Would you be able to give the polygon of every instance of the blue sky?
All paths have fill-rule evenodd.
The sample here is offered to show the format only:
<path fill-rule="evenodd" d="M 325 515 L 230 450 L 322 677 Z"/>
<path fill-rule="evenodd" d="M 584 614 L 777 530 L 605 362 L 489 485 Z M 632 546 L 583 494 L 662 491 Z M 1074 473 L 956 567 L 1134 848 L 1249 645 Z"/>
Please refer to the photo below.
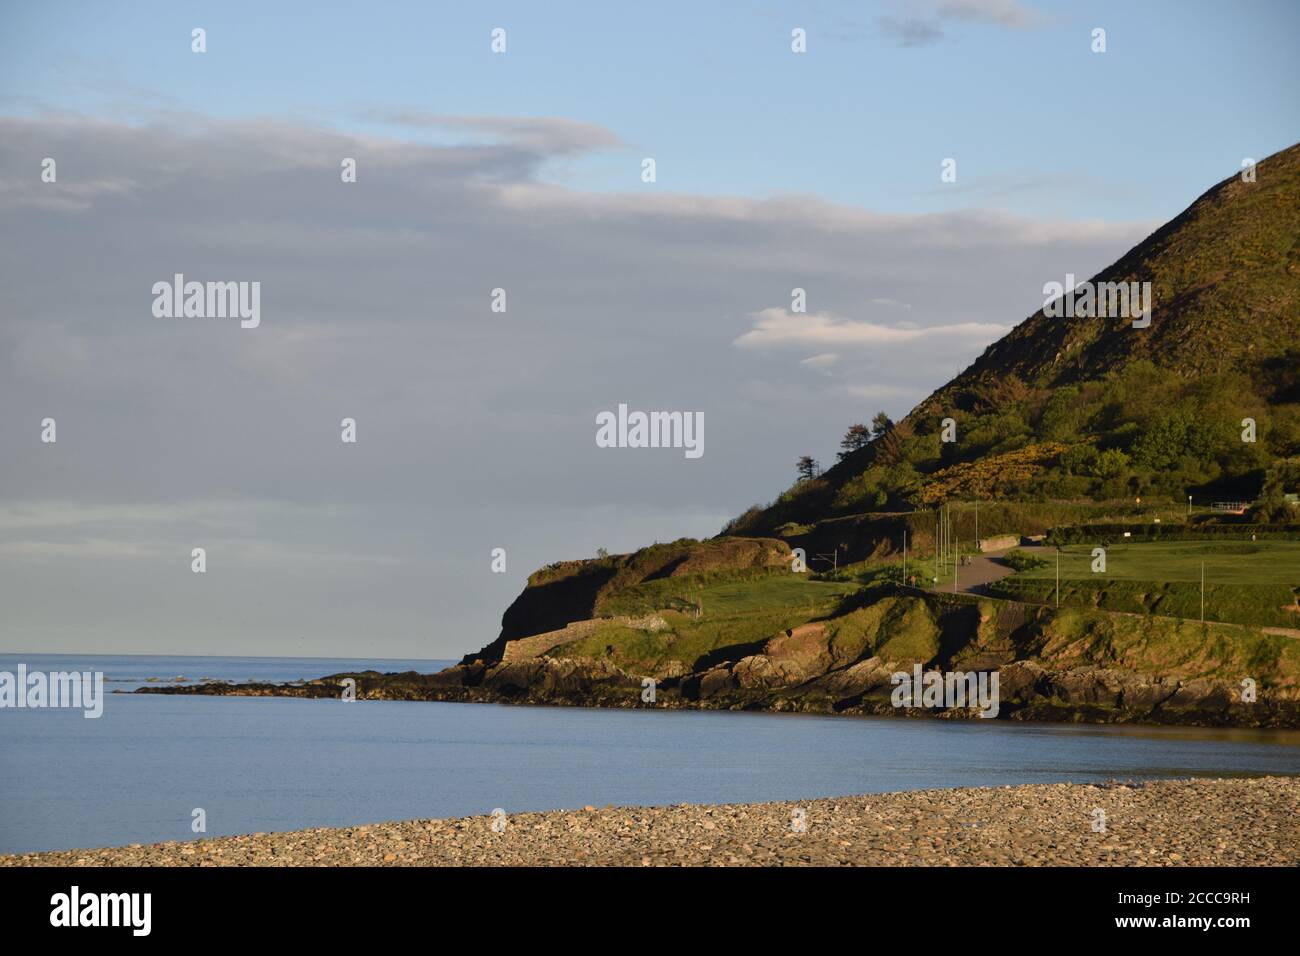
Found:
<path fill-rule="evenodd" d="M 281 3 L 69 2 L 6 5 L 0 36 L 0 87 L 6 112 L 23 115 L 46 107 L 128 119 L 174 109 L 220 117 L 287 116 L 357 132 L 391 133 L 375 116 L 406 109 L 458 115 L 562 117 L 608 127 L 627 147 L 555 165 L 547 175 L 589 190 L 635 189 L 639 158 L 655 156 L 662 185 L 676 191 L 757 196 L 807 193 L 884 212 L 940 212 L 963 206 L 991 206 L 1024 214 L 1085 218 L 1168 218 L 1208 183 L 1231 173 L 1246 155 L 1257 159 L 1289 144 L 1300 129 L 1299 4 L 1287 1 L 1090 3 L 990 0 L 841 4 L 694 3 L 614 4 Z M 916 21 L 941 34 L 925 44 L 905 45 L 881 23 Z M 946 156 L 958 159 L 959 189 L 940 188 L 937 164 Z M 809 53 L 791 54 L 788 33 L 797 25 L 809 31 Z M 210 51 L 200 58 L 189 51 L 189 30 L 205 27 Z M 490 53 L 489 30 L 507 29 L 508 54 Z M 1090 32 L 1107 29 L 1107 53 L 1091 53 Z"/>
<path fill-rule="evenodd" d="M 1242 164 L 1292 144 L 1300 133 L 1299 3 L 1052 3 L 1035 0 L 890 0 L 874 4 L 70 3 L 0 3 L 0 242 L 0 651 L 458 657 L 490 642 L 530 571 L 551 562 L 718 532 L 728 519 L 790 486 L 800 454 L 832 462 L 845 430 L 883 410 L 898 419 L 1041 305 L 1044 283 L 1094 275 Z M 151 287 L 180 273 L 191 279 L 261 283 L 260 325 L 156 317 Z M 596 447 L 595 416 L 623 405 L 704 415 L 706 453 Z M 191 548 L 207 548 L 208 572 L 191 573 Z M 489 293 L 508 289 L 509 312 L 490 312 Z M 39 441 L 44 417 L 58 419 L 58 443 Z M 357 420 L 358 443 L 339 441 L 343 416 Z M 792 28 L 807 30 L 808 53 L 790 52 Z M 189 51 L 193 27 L 207 30 L 207 53 Z M 490 52 L 492 28 L 507 30 L 507 53 Z M 1092 28 L 1107 30 L 1107 53 L 1090 52 Z M 957 159 L 957 183 L 939 182 L 944 158 Z M 657 183 L 639 181 L 645 156 L 657 160 Z M 508 551 L 507 574 L 489 569 L 495 547 Z M 358 160 L 356 183 L 340 177 L 344 157 Z M 808 313 L 792 311 L 793 288 L 806 290 Z M 57 180 L 42 179 L 43 158 L 57 159 Z"/>

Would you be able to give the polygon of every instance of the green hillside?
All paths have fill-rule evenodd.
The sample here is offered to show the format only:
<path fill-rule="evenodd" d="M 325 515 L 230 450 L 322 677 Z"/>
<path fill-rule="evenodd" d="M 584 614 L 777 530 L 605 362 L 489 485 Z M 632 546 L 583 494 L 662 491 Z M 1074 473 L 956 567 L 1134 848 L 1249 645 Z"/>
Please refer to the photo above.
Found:
<path fill-rule="evenodd" d="M 1213 187 L 1177 217 L 1091 280 L 1095 283 L 1151 281 L 1154 304 L 1149 328 L 1134 328 L 1128 318 L 1051 318 L 1039 310 L 986 350 L 967 370 L 929 396 L 898 424 L 867 430 L 875 437 L 821 475 L 800 480 L 766 507 L 753 507 L 725 529 L 732 534 L 774 534 L 842 515 L 909 510 L 947 500 L 1078 501 L 1253 499 L 1265 491 L 1261 519 L 1286 517 L 1280 493 L 1300 490 L 1300 449 L 1300 145 L 1259 162 L 1254 184 L 1234 176 Z M 941 421 L 954 420 L 957 440 L 941 442 Z M 1256 421 L 1256 441 L 1241 440 L 1246 417 Z"/>
<path fill-rule="evenodd" d="M 1259 163 L 1256 183 L 1226 179 L 1092 281 L 1151 282 L 1154 302 L 1149 326 L 1135 329 L 1129 319 L 1030 317 L 896 424 L 882 414 L 848 429 L 840 462 L 820 476 L 803 460 L 804 477 L 767 506 L 750 508 L 710 541 L 681 540 L 628 553 L 553 564 L 535 573 L 505 614 L 499 639 L 440 675 L 404 677 L 374 694 L 643 707 L 645 680 L 659 682 L 654 705 L 892 714 L 891 676 L 898 667 L 997 671 L 1008 716 L 1018 719 L 1109 720 L 1300 727 L 1300 509 L 1286 500 L 1300 482 L 1300 145 Z M 1002 551 L 1029 536 L 1045 546 L 967 561 L 976 540 L 997 537 Z M 1207 506 L 1216 498 L 1256 502 L 1245 516 L 1224 515 Z M 1104 574 L 1092 566 L 1098 546 L 1108 550 Z M 1243 418 L 1255 421 L 1255 441 L 1243 441 Z M 1259 701 L 1244 699 L 1243 682 L 1259 689 Z M 941 441 L 946 418 L 957 440 Z"/>

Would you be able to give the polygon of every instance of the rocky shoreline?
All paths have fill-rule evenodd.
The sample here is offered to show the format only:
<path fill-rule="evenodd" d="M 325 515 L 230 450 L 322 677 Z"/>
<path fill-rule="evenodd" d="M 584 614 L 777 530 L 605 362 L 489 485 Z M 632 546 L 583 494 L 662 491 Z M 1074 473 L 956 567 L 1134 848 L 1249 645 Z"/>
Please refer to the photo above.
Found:
<path fill-rule="evenodd" d="M 788 559 L 788 548 L 776 541 L 725 539 L 661 547 L 614 561 L 574 562 L 537 572 L 503 617 L 502 631 L 494 641 L 437 674 L 360 672 L 284 684 L 206 683 L 142 687 L 137 693 L 337 698 L 349 693 L 362 700 L 418 700 L 635 708 L 683 708 L 906 717 L 979 718 L 981 709 L 954 695 L 947 706 L 896 707 L 895 674 L 979 675 L 996 684 L 996 706 L 982 709 L 994 719 L 1257 728 L 1300 728 L 1300 644 L 1292 635 L 1271 635 L 1240 626 L 1114 613 L 1094 608 L 1055 608 L 880 584 L 824 593 L 825 605 L 793 608 L 802 588 L 840 587 L 832 582 L 802 582 L 791 591 L 788 572 L 769 568 Z M 706 583 L 718 574 L 716 617 L 662 606 L 681 604 L 692 591 L 683 583 L 644 593 L 665 581 Z M 613 609 L 598 614 L 602 593 Z"/>
<path fill-rule="evenodd" d="M 1300 866 L 1300 777 L 1267 777 L 1095 785 L 1067 784 L 915 791 L 802 801 L 709 806 L 611 807 L 438 820 L 420 820 L 99 849 L 0 856 L 0 866 L 558 866 L 581 865 L 646 866 L 811 865 L 852 866 Z"/>
<path fill-rule="evenodd" d="M 891 702 L 891 675 L 912 665 L 873 658 L 796 684 L 774 671 L 770 659 L 755 656 L 679 676 L 665 676 L 655 682 L 653 702 L 646 699 L 646 678 L 626 671 L 610 661 L 540 656 L 512 660 L 463 662 L 435 674 L 362 672 L 337 674 L 293 684 L 251 683 L 214 683 L 153 686 L 135 690 L 135 694 L 341 698 L 352 680 L 357 700 L 402 700 L 634 708 L 685 708 L 841 715 L 980 719 L 977 708 L 899 708 Z M 999 666 L 1000 702 L 996 719 L 1257 728 L 1300 728 L 1300 701 L 1262 691 L 1257 701 L 1244 704 L 1231 681 L 1203 678 L 1188 680 L 1093 666 L 1051 671 L 1035 661 L 1020 660 Z"/>

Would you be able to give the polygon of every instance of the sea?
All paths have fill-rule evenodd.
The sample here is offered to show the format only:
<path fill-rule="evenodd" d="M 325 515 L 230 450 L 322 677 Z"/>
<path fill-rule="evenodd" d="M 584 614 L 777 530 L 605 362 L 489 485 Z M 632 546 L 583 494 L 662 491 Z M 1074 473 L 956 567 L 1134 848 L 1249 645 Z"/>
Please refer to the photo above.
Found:
<path fill-rule="evenodd" d="M 357 670 L 436 672 L 452 662 L 436 660 L 2 654 L 0 671 L 102 671 L 107 692 L 101 718 L 88 719 L 75 709 L 0 709 L 0 853 L 96 847 L 398 820 L 601 806 L 794 800 L 913 789 L 1300 773 L 1300 732 L 853 717 L 646 709 L 630 710 L 453 703 L 143 695 L 129 693 L 142 686 L 205 680 L 286 682 Z"/>

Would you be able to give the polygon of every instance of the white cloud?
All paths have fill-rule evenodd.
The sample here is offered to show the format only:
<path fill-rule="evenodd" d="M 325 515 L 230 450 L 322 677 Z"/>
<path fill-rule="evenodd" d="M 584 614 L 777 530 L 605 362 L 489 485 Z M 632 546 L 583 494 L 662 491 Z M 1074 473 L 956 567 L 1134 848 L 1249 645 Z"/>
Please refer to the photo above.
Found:
<path fill-rule="evenodd" d="M 1021 28 L 1031 25 L 1039 19 L 1039 15 L 1034 11 L 1012 0 L 938 0 L 935 4 L 937 15 L 941 17 L 984 22 L 1012 28 Z"/>
<path fill-rule="evenodd" d="M 800 364 L 806 366 L 816 368 L 824 368 L 834 364 L 839 360 L 839 356 L 834 353 L 820 353 L 801 360 Z"/>
<path fill-rule="evenodd" d="M 369 114 L 372 118 L 397 126 L 461 131 L 510 143 L 552 155 L 560 155 L 621 147 L 625 145 L 621 139 L 606 127 L 559 117 L 524 117 L 464 116 L 407 111 Z"/>
<path fill-rule="evenodd" d="M 794 314 L 783 308 L 769 308 L 754 314 L 754 328 L 735 339 L 733 344 L 746 348 L 766 348 L 780 346 L 877 346 L 908 342 L 924 338 L 961 336 L 972 340 L 972 346 L 993 341 L 1010 330 L 1011 326 L 993 323 L 965 322 L 906 328 L 843 318 L 824 312 L 804 314 Z"/>
<path fill-rule="evenodd" d="M 91 558 L 112 560 L 158 556 L 161 549 L 156 543 L 136 540 L 114 540 L 98 538 L 85 538 L 74 541 L 58 541 L 26 540 L 0 541 L 0 557 L 9 557 L 28 560 L 82 558 Z M 178 557 L 182 557 L 185 552 L 177 551 Z"/>
<path fill-rule="evenodd" d="M 878 17 L 877 24 L 882 33 L 895 39 L 904 47 L 924 46 L 938 41 L 944 37 L 944 24 L 951 21 L 970 22 L 1011 29 L 1025 29 L 1035 25 L 1043 19 L 1037 12 L 1013 0 L 895 0 L 891 8 L 896 12 Z"/>

